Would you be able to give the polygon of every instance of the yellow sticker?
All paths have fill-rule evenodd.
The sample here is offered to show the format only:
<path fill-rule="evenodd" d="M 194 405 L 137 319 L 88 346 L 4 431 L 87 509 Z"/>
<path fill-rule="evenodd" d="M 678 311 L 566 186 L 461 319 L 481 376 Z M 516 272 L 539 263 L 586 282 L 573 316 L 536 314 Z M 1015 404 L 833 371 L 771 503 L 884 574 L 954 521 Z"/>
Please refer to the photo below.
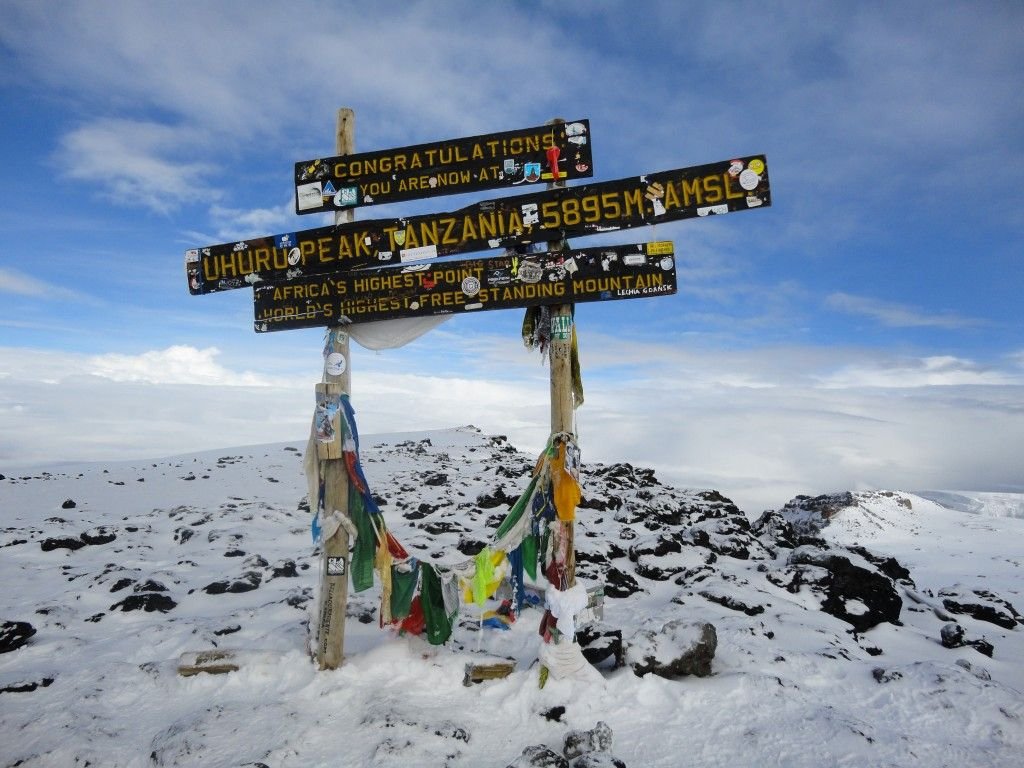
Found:
<path fill-rule="evenodd" d="M 672 241 L 657 241 L 647 243 L 647 255 L 670 255 L 674 253 L 674 245 Z"/>
<path fill-rule="evenodd" d="M 752 170 L 759 175 L 764 171 L 765 166 L 763 161 L 759 158 L 755 158 L 749 162 L 748 168 Z"/>

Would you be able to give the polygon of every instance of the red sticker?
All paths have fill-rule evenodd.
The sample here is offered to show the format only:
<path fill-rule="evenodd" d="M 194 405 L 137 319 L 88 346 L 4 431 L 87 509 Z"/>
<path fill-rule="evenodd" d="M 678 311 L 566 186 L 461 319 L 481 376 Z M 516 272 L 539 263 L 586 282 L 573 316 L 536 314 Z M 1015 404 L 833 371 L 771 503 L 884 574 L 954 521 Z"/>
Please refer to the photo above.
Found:
<path fill-rule="evenodd" d="M 558 165 L 558 161 L 560 153 L 560 149 L 558 146 L 554 146 L 547 149 L 547 157 L 551 170 L 552 178 L 557 181 L 560 177 L 560 173 Z"/>

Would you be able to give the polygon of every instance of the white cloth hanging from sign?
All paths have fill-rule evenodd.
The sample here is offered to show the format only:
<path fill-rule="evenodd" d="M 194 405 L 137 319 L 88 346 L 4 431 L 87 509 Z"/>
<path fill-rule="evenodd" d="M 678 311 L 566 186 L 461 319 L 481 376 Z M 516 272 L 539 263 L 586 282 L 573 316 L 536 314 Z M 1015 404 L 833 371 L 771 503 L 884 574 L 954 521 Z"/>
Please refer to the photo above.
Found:
<path fill-rule="evenodd" d="M 564 638 L 560 643 L 541 643 L 539 657 L 541 664 L 547 668 L 551 676 L 555 679 L 571 679 L 595 682 L 602 681 L 603 677 L 598 670 L 591 666 L 583 655 L 581 647 L 576 643 Z"/>
<path fill-rule="evenodd" d="M 575 636 L 575 616 L 587 606 L 588 598 L 586 588 L 581 582 L 577 582 L 574 586 L 564 591 L 557 590 L 552 584 L 545 591 L 545 597 L 546 605 L 556 619 L 556 625 L 560 633 L 570 640 Z"/>
<path fill-rule="evenodd" d="M 404 318 L 352 324 L 344 327 L 350 338 L 365 348 L 373 350 L 391 349 L 401 347 L 413 341 L 449 319 L 453 315 L 438 315 L 422 317 Z"/>

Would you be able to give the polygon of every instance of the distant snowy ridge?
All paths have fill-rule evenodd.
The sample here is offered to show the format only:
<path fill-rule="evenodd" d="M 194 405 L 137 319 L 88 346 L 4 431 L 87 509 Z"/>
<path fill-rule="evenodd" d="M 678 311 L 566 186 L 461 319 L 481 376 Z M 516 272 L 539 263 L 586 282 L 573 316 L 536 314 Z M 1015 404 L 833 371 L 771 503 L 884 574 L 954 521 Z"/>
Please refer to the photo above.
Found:
<path fill-rule="evenodd" d="M 1007 517 L 1024 518 L 1024 493 L 967 492 L 959 491 L 916 491 L 915 495 L 928 499 L 950 509 L 968 513 L 996 517 Z"/>

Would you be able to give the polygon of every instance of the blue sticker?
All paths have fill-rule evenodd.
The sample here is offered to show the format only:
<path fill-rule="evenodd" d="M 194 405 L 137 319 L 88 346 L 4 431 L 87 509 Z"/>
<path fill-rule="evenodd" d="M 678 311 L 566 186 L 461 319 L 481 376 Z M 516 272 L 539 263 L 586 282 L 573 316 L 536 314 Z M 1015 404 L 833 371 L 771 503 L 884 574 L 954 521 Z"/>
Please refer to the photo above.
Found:
<path fill-rule="evenodd" d="M 349 206 L 358 204 L 358 186 L 350 186 L 342 187 L 335 196 L 335 203 L 338 207 Z"/>
<path fill-rule="evenodd" d="M 525 180 L 529 182 L 535 182 L 541 179 L 541 164 L 538 162 L 530 162 L 524 164 L 524 172 Z"/>
<path fill-rule="evenodd" d="M 276 236 L 275 241 L 275 246 L 279 248 L 289 248 L 295 246 L 297 243 L 297 238 L 295 233 L 288 233 Z"/>

